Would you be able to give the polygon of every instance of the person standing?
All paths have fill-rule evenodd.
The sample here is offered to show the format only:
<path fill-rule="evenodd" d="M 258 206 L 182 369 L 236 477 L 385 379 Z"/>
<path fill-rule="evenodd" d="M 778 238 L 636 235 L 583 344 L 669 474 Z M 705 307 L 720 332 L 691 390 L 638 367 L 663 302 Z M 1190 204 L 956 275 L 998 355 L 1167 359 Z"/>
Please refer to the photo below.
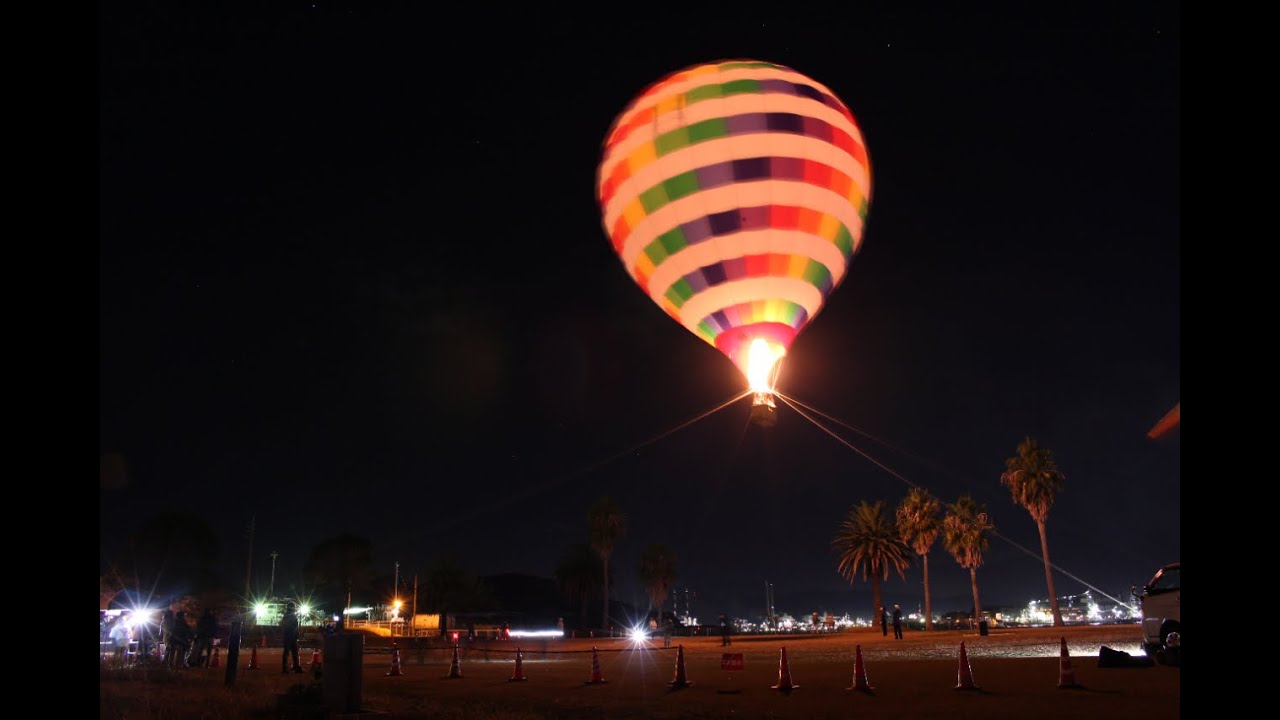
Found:
<path fill-rule="evenodd" d="M 282 673 L 289 673 L 288 660 L 291 653 L 293 660 L 293 673 L 303 673 L 300 663 L 298 639 L 299 629 L 299 620 L 292 605 L 287 605 L 281 624 L 283 632 L 282 667 Z"/>
<path fill-rule="evenodd" d="M 727 646 L 731 644 L 730 633 L 730 627 L 728 619 L 725 613 L 720 613 L 720 619 L 722 638 L 722 646 Z"/>
<path fill-rule="evenodd" d="M 197 622 L 191 666 L 199 667 L 207 665 L 211 657 L 213 640 L 217 632 L 217 622 L 211 608 L 206 608 Z"/>
<path fill-rule="evenodd" d="M 113 619 L 108 635 L 113 647 L 113 656 L 117 666 L 124 666 L 127 659 L 127 651 L 131 633 L 123 615 L 119 615 Z"/>
<path fill-rule="evenodd" d="M 664 649 L 669 649 L 671 646 L 671 640 L 673 628 L 673 621 L 671 617 L 667 617 L 663 624 L 663 645 Z"/>
<path fill-rule="evenodd" d="M 169 658 L 170 667 L 177 668 L 186 667 L 188 654 L 194 635 L 190 626 L 187 621 L 185 611 L 179 611 L 174 615 L 172 635 L 169 641 L 172 645 L 166 645 L 166 658 Z"/>
<path fill-rule="evenodd" d="M 892 617 L 895 639 L 903 639 L 902 626 L 902 613 L 899 605 L 895 603 L 895 606 Z"/>
<path fill-rule="evenodd" d="M 163 664 L 170 667 L 174 666 L 174 655 L 176 651 L 176 643 L 174 642 L 175 630 L 174 612 L 170 608 L 166 608 L 161 612 L 160 629 L 160 640 L 164 645 L 164 650 L 162 660 Z"/>
<path fill-rule="evenodd" d="M 887 637 L 888 633 L 888 612 L 886 607 L 882 606 L 881 609 L 881 618 L 880 618 L 882 630 L 882 635 Z"/>

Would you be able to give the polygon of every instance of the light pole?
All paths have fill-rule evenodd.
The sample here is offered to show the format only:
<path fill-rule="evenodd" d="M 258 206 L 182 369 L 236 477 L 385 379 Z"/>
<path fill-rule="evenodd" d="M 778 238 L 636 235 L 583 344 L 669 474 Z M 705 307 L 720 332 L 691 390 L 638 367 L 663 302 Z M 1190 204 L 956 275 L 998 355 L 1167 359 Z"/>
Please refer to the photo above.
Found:
<path fill-rule="evenodd" d="M 272 561 L 268 595 L 268 602 L 274 598 L 274 577 L 276 562 L 278 555 L 277 551 L 273 550 L 270 554 Z"/>

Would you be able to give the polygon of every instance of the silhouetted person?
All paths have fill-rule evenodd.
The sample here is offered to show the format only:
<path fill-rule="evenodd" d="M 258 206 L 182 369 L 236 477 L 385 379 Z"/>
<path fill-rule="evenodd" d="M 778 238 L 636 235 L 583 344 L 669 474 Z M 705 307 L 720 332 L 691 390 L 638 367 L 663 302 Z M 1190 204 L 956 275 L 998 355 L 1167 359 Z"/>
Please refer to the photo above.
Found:
<path fill-rule="evenodd" d="M 294 673 L 302 673 L 299 656 L 299 646 L 298 641 L 299 621 L 292 605 L 286 607 L 285 615 L 281 621 L 281 627 L 283 631 L 282 673 L 289 673 L 288 658 L 292 654 Z"/>
<path fill-rule="evenodd" d="M 727 616 L 723 613 L 720 614 L 720 619 L 722 635 L 722 646 L 726 646 L 731 644 L 730 633 L 730 624 Z"/>
<path fill-rule="evenodd" d="M 203 666 L 207 664 L 212 653 L 213 640 L 217 633 L 217 622 L 212 610 L 207 608 L 197 622 L 195 636 L 195 641 L 192 654 L 191 665 L 197 667 Z"/>
<path fill-rule="evenodd" d="M 174 614 L 171 609 L 167 608 L 161 612 L 160 627 L 160 641 L 165 644 L 164 654 L 162 660 L 163 664 L 167 666 L 174 666 L 174 654 L 176 650 L 176 646 L 173 639 L 175 627 Z"/>
<path fill-rule="evenodd" d="M 194 636 L 192 629 L 186 619 L 186 611 L 179 611 L 174 615 L 173 628 L 168 641 L 171 644 L 166 647 L 166 657 L 169 661 L 171 666 L 177 668 L 186 666 L 187 658 Z"/>
<path fill-rule="evenodd" d="M 892 619 L 893 617 L 893 624 L 895 639 L 903 639 L 902 626 L 902 613 L 899 605 L 895 604 Z"/>
<path fill-rule="evenodd" d="M 881 616 L 882 636 L 888 636 L 888 613 L 887 608 L 882 606 L 881 611 Z"/>

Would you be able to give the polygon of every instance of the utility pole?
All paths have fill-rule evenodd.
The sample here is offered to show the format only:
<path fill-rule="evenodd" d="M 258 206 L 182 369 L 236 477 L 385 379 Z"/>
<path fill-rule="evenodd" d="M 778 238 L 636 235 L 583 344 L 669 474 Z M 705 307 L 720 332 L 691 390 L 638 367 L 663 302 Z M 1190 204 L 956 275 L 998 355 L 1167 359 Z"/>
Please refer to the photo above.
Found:
<path fill-rule="evenodd" d="M 399 594 L 398 589 L 398 572 L 400 563 L 397 560 L 394 564 L 395 566 L 395 570 L 393 584 L 393 600 L 398 599 Z"/>
<path fill-rule="evenodd" d="M 765 581 L 766 591 L 766 618 L 768 625 L 772 628 L 774 624 L 774 605 L 773 586 L 771 582 Z"/>
<path fill-rule="evenodd" d="M 274 598 L 274 578 L 276 562 L 278 555 L 278 551 L 274 550 L 270 554 L 272 561 L 271 572 L 268 595 L 268 599 L 269 601 Z"/>
<path fill-rule="evenodd" d="M 246 584 L 245 597 L 247 601 L 251 596 L 251 589 L 250 585 L 253 550 L 253 545 L 256 516 L 251 516 L 251 520 L 249 525 L 248 534 L 249 545 L 246 572 Z"/>
<path fill-rule="evenodd" d="M 414 581 L 414 589 L 413 602 L 412 615 L 416 616 L 417 607 L 418 603 L 418 576 L 415 572 Z"/>

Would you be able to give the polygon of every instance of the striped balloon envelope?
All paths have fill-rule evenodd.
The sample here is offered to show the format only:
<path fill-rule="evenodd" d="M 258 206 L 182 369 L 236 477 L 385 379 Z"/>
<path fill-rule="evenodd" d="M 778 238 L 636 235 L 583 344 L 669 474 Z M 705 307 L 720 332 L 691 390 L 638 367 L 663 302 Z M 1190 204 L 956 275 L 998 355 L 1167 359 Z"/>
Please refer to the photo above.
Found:
<path fill-rule="evenodd" d="M 606 231 L 630 276 L 666 313 L 730 358 L 757 392 L 771 392 L 779 360 L 843 278 L 860 245 L 871 191 L 870 167 L 862 134 L 849 109 L 826 87 L 789 68 L 767 62 L 736 60 L 700 65 L 673 73 L 641 92 L 616 119 L 607 136 L 597 178 L 597 192 Z"/>

